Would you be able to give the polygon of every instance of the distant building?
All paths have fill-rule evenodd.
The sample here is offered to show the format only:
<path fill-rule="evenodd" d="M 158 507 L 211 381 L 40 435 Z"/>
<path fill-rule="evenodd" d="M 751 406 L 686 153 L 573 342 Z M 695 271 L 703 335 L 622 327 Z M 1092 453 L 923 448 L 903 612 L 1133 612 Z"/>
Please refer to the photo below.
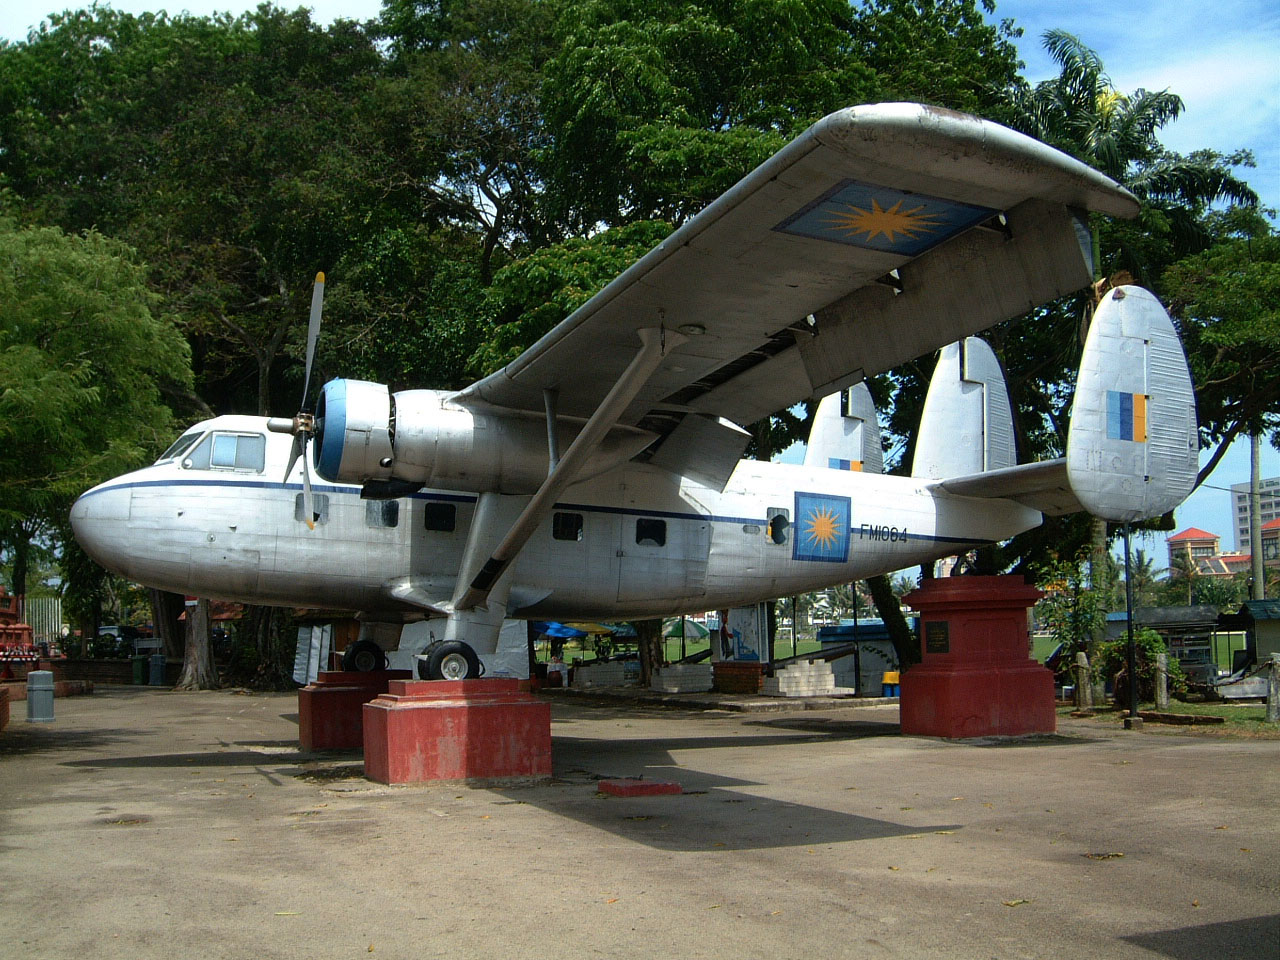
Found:
<path fill-rule="evenodd" d="M 1175 561 L 1189 559 L 1195 566 L 1196 573 L 1203 577 L 1233 577 L 1239 573 L 1248 573 L 1251 568 L 1252 555 L 1245 553 L 1220 553 L 1217 547 L 1221 538 L 1215 533 L 1195 527 L 1189 527 L 1168 538 L 1165 542 L 1169 549 L 1169 571 L 1176 570 Z M 1272 569 L 1280 567 L 1280 516 L 1262 524 L 1262 564 Z"/>
<path fill-rule="evenodd" d="M 1219 555 L 1219 536 L 1199 528 L 1191 527 L 1167 538 L 1168 564 L 1170 570 L 1175 569 L 1175 562 L 1180 558 L 1189 558 L 1194 562 L 1202 558 L 1210 558 Z"/>
<path fill-rule="evenodd" d="M 1238 553 L 1249 553 L 1250 503 L 1249 491 L 1250 483 L 1232 484 L 1233 521 L 1235 532 L 1235 548 Z M 1259 501 L 1260 515 L 1264 526 L 1270 522 L 1280 518 L 1280 477 L 1261 480 Z"/>

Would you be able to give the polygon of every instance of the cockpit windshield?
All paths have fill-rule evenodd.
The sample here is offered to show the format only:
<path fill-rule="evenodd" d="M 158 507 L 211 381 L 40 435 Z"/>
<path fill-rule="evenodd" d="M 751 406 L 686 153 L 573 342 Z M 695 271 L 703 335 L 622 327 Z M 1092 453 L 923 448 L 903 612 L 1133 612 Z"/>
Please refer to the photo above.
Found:
<path fill-rule="evenodd" d="M 197 429 L 188 432 L 179 437 L 156 461 L 158 463 L 178 458 L 190 448 L 203 434 L 203 430 Z"/>
<path fill-rule="evenodd" d="M 201 441 L 182 461 L 182 466 L 187 469 L 209 470 L 214 469 L 261 472 L 264 467 L 266 437 L 261 434 L 248 434 L 216 432 Z"/>

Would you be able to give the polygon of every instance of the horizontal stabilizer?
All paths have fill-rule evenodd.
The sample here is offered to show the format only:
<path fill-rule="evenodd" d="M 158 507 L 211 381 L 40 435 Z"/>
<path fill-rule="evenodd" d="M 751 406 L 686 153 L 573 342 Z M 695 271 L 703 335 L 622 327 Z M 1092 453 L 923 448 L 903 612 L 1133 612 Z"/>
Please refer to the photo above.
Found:
<path fill-rule="evenodd" d="M 983 473 L 944 480 L 936 486 L 947 492 L 960 496 L 1009 499 L 1051 516 L 1064 515 L 1081 511 L 1083 507 L 1069 484 L 1065 458 L 1007 467 Z"/>
<path fill-rule="evenodd" d="M 880 428 L 875 404 L 865 383 L 858 383 L 852 387 L 827 396 L 819 404 L 808 440 L 804 462 L 804 466 L 837 469 L 879 474 L 883 472 L 883 452 Z"/>
<path fill-rule="evenodd" d="M 1121 286 L 1107 293 L 1095 313 L 1086 341 L 1071 416 L 1067 448 L 1067 466 L 1070 483 L 1084 508 L 1093 515 L 1119 523 L 1162 515 L 1180 504 L 1194 488 L 1198 467 L 1198 437 L 1194 394 L 1185 356 L 1168 314 L 1154 295 L 1137 286 Z"/>

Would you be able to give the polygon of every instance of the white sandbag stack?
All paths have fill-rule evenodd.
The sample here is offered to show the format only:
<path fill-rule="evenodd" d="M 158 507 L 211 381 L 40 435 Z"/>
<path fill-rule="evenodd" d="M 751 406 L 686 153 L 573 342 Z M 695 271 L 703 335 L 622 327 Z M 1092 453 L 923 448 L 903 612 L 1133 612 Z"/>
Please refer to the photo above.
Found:
<path fill-rule="evenodd" d="M 763 693 L 768 696 L 797 697 L 830 696 L 837 693 L 834 671 L 830 662 L 819 660 L 815 661 L 797 661 L 776 669 L 774 675 L 764 679 Z"/>
<path fill-rule="evenodd" d="M 659 692 L 674 693 L 706 692 L 711 690 L 713 682 L 712 665 L 710 660 L 698 663 L 679 663 L 669 664 L 654 671 L 651 682 L 651 689 Z"/>

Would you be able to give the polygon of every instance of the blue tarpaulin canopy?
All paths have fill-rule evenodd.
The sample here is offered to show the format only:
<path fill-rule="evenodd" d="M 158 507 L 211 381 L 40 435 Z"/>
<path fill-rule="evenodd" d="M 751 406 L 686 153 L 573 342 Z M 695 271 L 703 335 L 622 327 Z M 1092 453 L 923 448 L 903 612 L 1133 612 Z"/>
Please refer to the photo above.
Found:
<path fill-rule="evenodd" d="M 581 638 L 587 636 L 586 632 L 574 628 L 558 622 L 535 622 L 533 627 L 543 635 L 556 638 Z"/>

